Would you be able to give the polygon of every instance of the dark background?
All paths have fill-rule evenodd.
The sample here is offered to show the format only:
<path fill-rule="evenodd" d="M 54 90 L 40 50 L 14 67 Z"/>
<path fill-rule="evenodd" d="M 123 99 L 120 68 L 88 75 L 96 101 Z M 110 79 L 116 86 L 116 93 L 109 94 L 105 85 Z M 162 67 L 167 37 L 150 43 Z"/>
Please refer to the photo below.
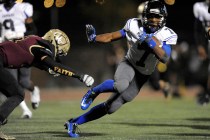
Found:
<path fill-rule="evenodd" d="M 65 6 L 61 8 L 54 8 L 56 7 L 48 8 L 44 8 L 43 0 L 38 0 L 34 1 L 30 1 L 34 6 L 34 13 L 35 23 L 37 24 L 39 31 L 39 35 L 42 35 L 51 28 L 59 28 L 63 30 L 71 37 L 72 43 L 80 45 L 86 42 L 85 33 L 85 24 L 89 23 L 94 25 L 97 29 L 97 33 L 101 33 L 106 32 L 117 30 L 122 28 L 127 20 L 128 19 L 137 16 L 137 8 L 141 1 L 137 0 L 108 0 L 102 5 L 95 3 L 95 0 L 68 0 Z M 193 4 L 197 1 L 193 0 L 187 1 L 176 0 L 176 3 L 172 6 L 167 6 L 169 15 L 167 21 L 167 26 L 173 29 L 179 36 L 179 40 L 186 40 L 190 42 L 193 41 L 192 37 L 194 16 L 193 15 Z"/>
<path fill-rule="evenodd" d="M 54 28 L 58 28 L 62 30 L 69 36 L 71 43 L 71 47 L 70 52 L 66 58 L 63 58 L 63 62 L 68 65 L 72 68 L 79 72 L 89 74 L 95 78 L 95 84 L 97 84 L 108 78 L 113 78 L 113 74 L 112 68 L 108 65 L 106 60 L 107 55 L 107 51 L 114 45 L 126 46 L 126 41 L 119 41 L 105 45 L 92 45 L 87 43 L 85 32 L 85 24 L 92 24 L 96 29 L 97 34 L 115 31 L 121 29 L 129 18 L 133 18 L 137 17 L 137 8 L 141 1 L 137 0 L 108 0 L 102 5 L 96 3 L 95 0 L 68 0 L 65 6 L 61 8 L 57 8 L 54 6 L 50 8 L 45 8 L 43 2 L 45 0 L 33 0 L 30 1 L 24 0 L 33 4 L 34 8 L 34 17 L 35 23 L 38 29 L 38 35 L 43 36 L 49 29 Z M 194 47 L 193 25 L 194 21 L 193 10 L 193 4 L 198 1 L 192 0 L 186 1 L 180 0 L 176 0 L 175 4 L 172 6 L 167 5 L 168 13 L 167 23 L 166 26 L 174 30 L 178 35 L 178 43 L 183 41 L 187 41 L 190 45 L 190 47 Z M 67 78 L 63 76 L 57 77 L 56 80 L 45 72 L 41 72 L 35 69 L 33 72 L 32 76 L 34 80 L 39 86 L 48 87 L 81 86 L 85 86 L 77 80 L 72 80 L 72 78 Z"/>

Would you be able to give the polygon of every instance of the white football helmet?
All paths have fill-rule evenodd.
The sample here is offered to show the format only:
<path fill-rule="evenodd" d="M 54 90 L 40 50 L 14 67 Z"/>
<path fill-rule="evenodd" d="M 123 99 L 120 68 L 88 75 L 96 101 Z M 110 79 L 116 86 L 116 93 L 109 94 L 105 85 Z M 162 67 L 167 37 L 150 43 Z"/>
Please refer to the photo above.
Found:
<path fill-rule="evenodd" d="M 66 56 L 70 48 L 70 41 L 67 35 L 62 31 L 58 29 L 52 29 L 48 31 L 42 38 L 49 41 L 55 46 L 55 52 L 56 56 Z"/>

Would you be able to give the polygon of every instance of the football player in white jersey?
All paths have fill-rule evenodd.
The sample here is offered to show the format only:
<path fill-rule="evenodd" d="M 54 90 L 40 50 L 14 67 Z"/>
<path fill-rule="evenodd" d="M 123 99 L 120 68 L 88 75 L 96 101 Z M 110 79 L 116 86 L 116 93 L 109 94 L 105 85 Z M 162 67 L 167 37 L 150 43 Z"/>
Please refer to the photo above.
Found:
<path fill-rule="evenodd" d="M 24 2 L 22 3 L 18 3 L 17 4 L 15 0 L 8 0 L 0 4 L 0 29 L 1 27 L 0 36 L 0 42 L 3 42 L 7 40 L 12 40 L 24 37 L 24 36 L 32 34 L 36 34 L 37 31 L 32 18 L 33 14 L 33 6 L 29 3 Z M 40 91 L 38 87 L 34 85 L 32 81 L 30 80 L 31 74 L 31 68 L 22 68 L 18 69 L 8 69 L 16 79 L 18 79 L 20 85 L 24 88 L 30 91 L 31 96 L 31 100 L 33 109 L 35 109 L 39 106 L 40 98 Z M 32 113 L 30 109 L 29 109 L 26 104 L 24 100 L 20 105 L 20 106 L 23 111 L 21 118 L 30 118 L 32 117 Z"/>
<path fill-rule="evenodd" d="M 208 13 L 209 3 L 210 5 L 210 0 L 206 0 L 202 2 L 196 2 L 193 6 L 193 12 L 195 19 L 194 27 L 195 39 L 196 46 L 198 49 L 198 53 L 200 57 L 200 59 L 204 61 L 208 61 L 208 75 L 206 81 L 201 83 L 202 88 L 203 86 L 203 91 L 197 96 L 198 102 L 199 103 L 202 105 L 204 105 L 208 103 L 209 102 L 210 94 L 210 63 L 209 59 L 210 55 L 210 40 L 209 40 L 205 37 L 205 33 L 209 38 L 210 29 L 209 31 L 210 23 L 210 14 Z"/>
<path fill-rule="evenodd" d="M 171 51 L 171 46 L 176 44 L 178 36 L 173 30 L 165 26 L 166 22 L 167 15 L 167 11 L 165 5 L 161 2 L 157 0 L 151 0 L 145 4 L 143 15 L 141 20 L 137 18 L 129 19 L 124 27 L 120 30 L 114 32 L 96 35 L 95 28 L 91 25 L 86 25 L 86 30 L 88 42 L 92 43 L 96 42 L 103 43 L 108 43 L 117 40 L 121 39 L 126 38 L 130 46 L 131 46 L 123 60 L 119 64 L 115 73 L 114 80 L 110 79 L 105 81 L 99 85 L 92 88 L 85 94 L 81 102 L 81 109 L 86 110 L 91 104 L 96 97 L 101 93 L 109 92 L 113 92 L 110 98 L 106 101 L 94 107 L 87 112 L 82 115 L 72 119 L 68 120 L 65 124 L 65 126 L 68 131 L 68 135 L 71 137 L 80 137 L 75 131 L 77 126 L 100 118 L 108 114 L 111 114 L 118 110 L 122 105 L 133 100 L 138 94 L 140 90 L 145 83 L 149 78 L 154 71 L 156 66 L 159 61 L 166 63 L 170 57 Z"/>

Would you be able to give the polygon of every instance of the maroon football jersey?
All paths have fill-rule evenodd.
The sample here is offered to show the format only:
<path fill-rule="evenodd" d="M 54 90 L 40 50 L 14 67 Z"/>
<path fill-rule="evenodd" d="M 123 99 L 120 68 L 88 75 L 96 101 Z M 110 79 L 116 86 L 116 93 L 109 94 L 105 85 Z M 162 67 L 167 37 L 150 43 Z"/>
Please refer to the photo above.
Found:
<path fill-rule="evenodd" d="M 16 68 L 27 67 L 31 66 L 34 60 L 34 56 L 31 52 L 31 48 L 33 45 L 37 45 L 39 44 L 38 42 L 39 40 L 43 40 L 41 37 L 32 35 L 31 36 L 27 36 L 27 37 L 21 40 L 16 40 L 15 42 L 9 41 L 4 42 L 0 44 L 0 50 L 3 55 L 2 58 L 3 56 L 4 63 L 4 67 L 12 68 Z"/>

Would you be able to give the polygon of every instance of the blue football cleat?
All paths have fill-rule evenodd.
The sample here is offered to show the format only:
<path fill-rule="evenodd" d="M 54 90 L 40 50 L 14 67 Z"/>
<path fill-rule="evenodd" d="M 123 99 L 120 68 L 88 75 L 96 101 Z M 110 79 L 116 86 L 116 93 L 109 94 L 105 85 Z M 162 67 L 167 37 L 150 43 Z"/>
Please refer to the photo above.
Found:
<path fill-rule="evenodd" d="M 89 109 L 89 107 L 97 96 L 97 94 L 95 94 L 95 92 L 91 90 L 89 90 L 83 97 L 81 101 L 81 108 L 82 110 L 86 110 L 88 107 Z"/>
<path fill-rule="evenodd" d="M 78 124 L 77 123 L 73 123 L 72 120 L 74 119 L 71 119 L 64 124 L 66 130 L 67 128 L 68 132 L 67 132 L 69 136 L 70 137 L 74 138 L 78 138 L 79 136 L 80 135 L 76 133 L 77 128 Z"/>

